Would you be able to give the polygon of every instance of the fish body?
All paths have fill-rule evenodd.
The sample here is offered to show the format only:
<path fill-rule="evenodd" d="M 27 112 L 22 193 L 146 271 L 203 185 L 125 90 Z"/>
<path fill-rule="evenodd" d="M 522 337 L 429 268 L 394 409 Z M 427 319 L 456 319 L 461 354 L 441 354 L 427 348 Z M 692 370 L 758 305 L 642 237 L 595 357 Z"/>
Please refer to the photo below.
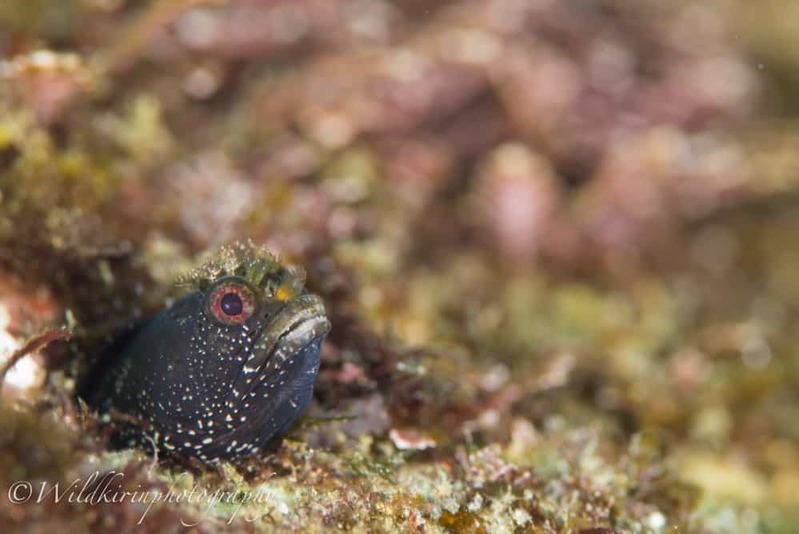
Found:
<path fill-rule="evenodd" d="M 134 443 L 154 443 L 160 450 L 195 457 L 207 462 L 237 457 L 256 452 L 284 433 L 309 403 L 318 371 L 321 345 L 331 327 L 320 299 L 304 290 L 302 272 L 282 266 L 268 253 L 251 245 L 239 245 L 223 250 L 222 259 L 205 266 L 191 277 L 193 289 L 108 348 L 90 382 L 85 385 L 82 395 L 90 406 L 101 412 L 122 412 L 138 423 L 122 425 L 118 439 Z"/>

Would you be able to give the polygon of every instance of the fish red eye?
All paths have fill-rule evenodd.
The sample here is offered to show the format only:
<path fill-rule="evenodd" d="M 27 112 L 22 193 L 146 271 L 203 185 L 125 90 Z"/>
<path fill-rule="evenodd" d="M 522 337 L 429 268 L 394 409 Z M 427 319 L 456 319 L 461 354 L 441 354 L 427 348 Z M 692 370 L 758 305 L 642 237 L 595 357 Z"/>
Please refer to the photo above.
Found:
<path fill-rule="evenodd" d="M 243 323 L 253 315 L 255 307 L 255 295 L 248 285 L 243 282 L 235 280 L 222 280 L 210 289 L 207 299 L 207 309 L 212 317 L 223 324 L 231 325 Z"/>

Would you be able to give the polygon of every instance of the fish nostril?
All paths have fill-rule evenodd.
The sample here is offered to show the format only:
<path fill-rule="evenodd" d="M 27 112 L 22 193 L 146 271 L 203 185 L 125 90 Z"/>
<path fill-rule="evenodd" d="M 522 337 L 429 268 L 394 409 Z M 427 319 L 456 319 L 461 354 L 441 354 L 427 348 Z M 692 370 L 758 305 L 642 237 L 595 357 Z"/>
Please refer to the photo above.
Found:
<path fill-rule="evenodd" d="M 266 319 L 270 319 L 276 315 L 278 311 L 283 308 L 284 302 L 280 301 L 276 299 L 270 299 L 265 302 L 264 307 L 264 313 L 263 317 Z"/>

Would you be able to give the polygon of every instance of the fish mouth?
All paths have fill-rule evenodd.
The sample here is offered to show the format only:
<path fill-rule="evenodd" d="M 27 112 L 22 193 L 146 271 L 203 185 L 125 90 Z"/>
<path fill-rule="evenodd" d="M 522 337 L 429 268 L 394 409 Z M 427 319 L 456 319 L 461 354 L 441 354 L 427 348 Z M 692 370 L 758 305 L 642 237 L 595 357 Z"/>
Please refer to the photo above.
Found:
<path fill-rule="evenodd" d="M 331 329 L 331 324 L 326 315 L 324 306 L 320 298 L 311 294 L 305 294 L 285 303 L 265 325 L 250 347 L 249 354 L 233 387 L 232 395 L 242 397 L 268 375 L 281 373 L 283 369 L 302 362 L 294 362 L 296 355 L 304 353 L 304 349 L 322 340 Z"/>
<path fill-rule="evenodd" d="M 331 325 L 326 315 L 324 306 L 319 298 L 314 295 L 306 294 L 288 302 L 280 311 L 265 329 L 274 332 L 276 336 L 267 338 L 268 345 L 266 352 L 272 354 L 275 359 L 275 364 L 281 364 L 289 360 L 294 352 L 304 348 L 319 338 L 324 336 L 330 331 Z M 253 348 L 253 353 L 262 350 L 257 341 Z"/>

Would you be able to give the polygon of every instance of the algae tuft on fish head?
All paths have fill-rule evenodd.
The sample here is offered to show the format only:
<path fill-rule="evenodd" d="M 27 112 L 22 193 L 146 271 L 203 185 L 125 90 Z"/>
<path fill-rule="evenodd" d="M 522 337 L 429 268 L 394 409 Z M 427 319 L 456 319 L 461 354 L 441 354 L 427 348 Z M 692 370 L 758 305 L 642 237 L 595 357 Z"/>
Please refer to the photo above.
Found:
<path fill-rule="evenodd" d="M 195 457 L 207 462 L 254 453 L 284 433 L 310 401 L 319 367 L 320 347 L 331 326 L 320 298 L 304 290 L 304 272 L 299 268 L 286 266 L 264 248 L 240 243 L 221 248 L 210 260 L 181 280 L 188 292 L 109 346 L 80 392 L 90 406 L 102 412 L 122 412 L 136 422 L 121 425 L 117 438 L 123 444 L 155 443 L 161 451 Z"/>

